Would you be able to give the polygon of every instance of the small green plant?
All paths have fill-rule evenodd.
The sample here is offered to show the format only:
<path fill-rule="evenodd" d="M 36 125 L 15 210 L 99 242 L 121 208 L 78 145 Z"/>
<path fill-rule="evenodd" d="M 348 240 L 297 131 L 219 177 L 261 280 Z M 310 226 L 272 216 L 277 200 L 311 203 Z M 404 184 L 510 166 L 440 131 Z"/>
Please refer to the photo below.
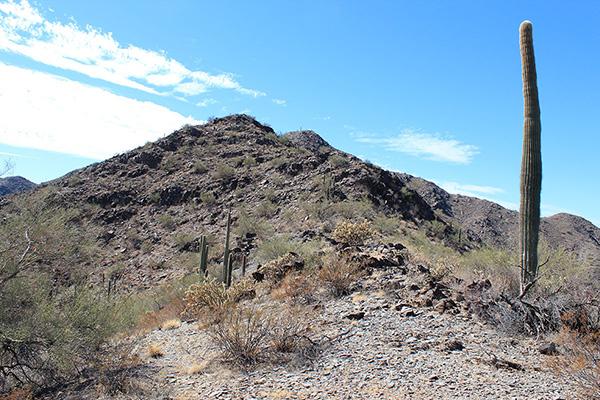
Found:
<path fill-rule="evenodd" d="M 207 166 L 201 161 L 199 160 L 195 162 L 193 166 L 193 173 L 197 174 L 201 174 L 206 172 L 208 170 Z"/>
<path fill-rule="evenodd" d="M 342 167 L 347 165 L 348 161 L 346 157 L 340 154 L 333 154 L 328 157 L 328 162 L 334 167 Z"/>
<path fill-rule="evenodd" d="M 258 165 L 258 164 L 257 160 L 253 157 L 249 157 L 245 159 L 244 159 L 242 163 L 243 166 L 246 167 L 252 167 Z"/>
<path fill-rule="evenodd" d="M 268 200 L 264 201 L 263 201 L 256 207 L 255 212 L 258 217 L 263 217 L 268 218 L 272 217 L 277 213 L 278 209 L 277 205 L 272 202 L 273 201 Z"/>
<path fill-rule="evenodd" d="M 232 178 L 235 174 L 235 169 L 230 166 L 224 164 L 220 164 L 216 166 L 215 174 L 215 178 L 224 180 Z"/>
<path fill-rule="evenodd" d="M 216 199 L 213 193 L 211 192 L 204 192 L 199 196 L 199 200 L 203 203 L 209 205 L 215 204 L 216 203 Z"/>
<path fill-rule="evenodd" d="M 258 245 L 257 254 L 258 259 L 264 262 L 268 262 L 279 258 L 290 252 L 298 253 L 301 246 L 298 242 L 292 240 L 289 235 L 278 235 L 263 241 Z"/>
<path fill-rule="evenodd" d="M 283 157 L 276 157 L 278 158 L 274 158 L 270 161 L 273 166 L 273 167 L 278 168 L 282 166 L 282 165 L 286 163 L 286 159 Z"/>
<path fill-rule="evenodd" d="M 244 237 L 248 234 L 256 234 L 259 238 L 265 235 L 271 231 L 271 228 L 267 221 L 263 218 L 255 217 L 246 212 L 242 212 L 239 216 L 236 222 L 234 229 L 235 234 L 240 237 Z"/>
<path fill-rule="evenodd" d="M 170 214 L 163 214 L 159 215 L 158 220 L 159 224 L 165 229 L 170 230 L 174 230 L 176 226 L 176 224 L 173 218 Z"/>
<path fill-rule="evenodd" d="M 186 232 L 180 232 L 172 236 L 173 241 L 177 249 L 181 251 L 183 249 L 190 245 L 195 239 L 194 235 L 191 234 Z"/>
<path fill-rule="evenodd" d="M 174 171 L 177 167 L 177 161 L 174 155 L 169 155 L 163 159 L 161 165 L 161 169 L 170 172 Z"/>

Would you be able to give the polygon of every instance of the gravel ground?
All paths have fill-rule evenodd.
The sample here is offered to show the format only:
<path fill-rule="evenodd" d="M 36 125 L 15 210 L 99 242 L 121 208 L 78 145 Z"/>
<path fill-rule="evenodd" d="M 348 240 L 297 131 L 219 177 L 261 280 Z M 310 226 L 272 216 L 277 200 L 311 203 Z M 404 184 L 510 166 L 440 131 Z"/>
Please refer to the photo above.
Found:
<path fill-rule="evenodd" d="M 511 337 L 472 317 L 458 306 L 451 312 L 439 313 L 434 306 L 426 307 L 413 306 L 414 302 L 402 297 L 400 291 L 376 290 L 390 287 L 389 283 L 407 281 L 412 279 L 389 270 L 380 271 L 363 283 L 361 291 L 339 299 L 322 302 L 314 314 L 312 339 L 322 344 L 320 355 L 310 363 L 291 362 L 286 364 L 276 363 L 258 365 L 246 370 L 230 368 L 218 361 L 218 355 L 204 329 L 196 323 L 183 323 L 176 329 L 153 331 L 139 338 L 134 351 L 144 358 L 146 367 L 155 372 L 148 376 L 162 389 L 153 392 L 154 398 L 171 399 L 475 399 L 580 399 L 575 384 L 554 374 L 546 362 L 551 356 L 539 354 L 538 347 L 542 340 Z M 162 348 L 163 356 L 154 358 L 148 356 L 148 348 L 152 345 Z M 355 319 L 347 318 L 352 313 Z"/>

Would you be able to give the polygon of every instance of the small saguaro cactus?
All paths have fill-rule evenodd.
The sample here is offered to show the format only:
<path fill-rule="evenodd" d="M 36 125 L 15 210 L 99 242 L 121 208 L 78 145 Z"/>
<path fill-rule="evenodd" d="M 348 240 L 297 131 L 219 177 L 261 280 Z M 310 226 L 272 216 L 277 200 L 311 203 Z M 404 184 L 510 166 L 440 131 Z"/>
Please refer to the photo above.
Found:
<path fill-rule="evenodd" d="M 200 239 L 199 251 L 200 255 L 199 275 L 201 280 L 205 278 L 207 273 L 208 255 L 208 241 L 205 235 L 202 235 Z"/>
<path fill-rule="evenodd" d="M 233 258 L 231 253 L 230 255 L 229 244 L 230 239 L 231 217 L 231 210 L 229 210 L 227 221 L 226 232 L 226 238 L 224 254 L 223 263 L 223 282 L 228 288 L 231 283 L 231 278 L 233 266 Z"/>
<path fill-rule="evenodd" d="M 537 81 L 532 34 L 532 25 L 530 21 L 524 21 L 520 26 L 520 47 L 522 63 L 522 69 L 524 104 L 523 148 L 520 181 L 520 218 L 519 222 L 520 232 L 521 266 L 521 295 L 524 295 L 527 290 L 536 280 L 538 269 L 538 256 L 537 252 L 539 236 L 540 212 L 540 198 L 542 174 L 541 149 L 541 128 Z"/>

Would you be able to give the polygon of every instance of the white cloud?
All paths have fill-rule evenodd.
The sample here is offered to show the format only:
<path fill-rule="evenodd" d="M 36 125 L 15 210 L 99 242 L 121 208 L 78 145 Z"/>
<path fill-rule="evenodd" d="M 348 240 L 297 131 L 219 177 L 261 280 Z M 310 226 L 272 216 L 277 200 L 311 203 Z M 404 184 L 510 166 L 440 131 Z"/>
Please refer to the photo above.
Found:
<path fill-rule="evenodd" d="M 477 197 L 483 195 L 493 195 L 503 193 L 504 191 L 503 189 L 490 186 L 484 186 L 468 184 L 461 184 L 456 182 L 446 181 L 432 181 L 442 188 L 450 193 L 460 194 L 469 196 L 473 196 Z"/>
<path fill-rule="evenodd" d="M 444 138 L 438 134 L 434 135 L 427 133 L 419 133 L 409 129 L 404 129 L 401 134 L 396 137 L 390 138 L 371 138 L 359 137 L 357 141 L 366 143 L 377 144 L 383 144 L 387 150 L 396 151 L 438 162 L 447 162 L 459 164 L 466 164 L 470 163 L 473 156 L 479 152 L 476 146 L 464 144 L 457 140 L 449 138 Z"/>
<path fill-rule="evenodd" d="M 99 159 L 103 159 L 124 151 L 131 149 L 169 133 L 187 123 L 194 124 L 201 123 L 189 117 L 185 117 L 164 107 L 148 102 L 143 102 L 116 95 L 107 91 L 45 73 L 18 68 L 0 63 L 0 108 L 4 114 L 0 126 L 0 142 L 8 145 L 20 147 L 31 147 Z"/>
<path fill-rule="evenodd" d="M 212 89 L 232 89 L 240 93 L 256 97 L 265 96 L 263 92 L 243 88 L 230 74 L 223 73 L 216 75 L 201 71 L 191 71 L 177 61 L 169 58 L 163 53 L 143 49 L 131 45 L 124 47 L 113 38 L 111 34 L 89 26 L 82 28 L 74 23 L 65 24 L 46 20 L 39 10 L 33 7 L 25 0 L 18 3 L 12 0 L 0 4 L 0 50 L 21 55 L 47 65 L 81 73 L 90 77 L 155 94 L 160 94 L 164 91 L 171 92 L 178 92 L 191 96 L 197 95 Z"/>
<path fill-rule="evenodd" d="M 272 99 L 273 102 L 278 105 L 282 106 L 286 106 L 286 101 L 284 100 L 276 99 Z"/>
<path fill-rule="evenodd" d="M 214 99 L 210 98 L 209 98 L 195 104 L 200 107 L 205 107 L 209 105 L 218 103 L 218 101 Z"/>

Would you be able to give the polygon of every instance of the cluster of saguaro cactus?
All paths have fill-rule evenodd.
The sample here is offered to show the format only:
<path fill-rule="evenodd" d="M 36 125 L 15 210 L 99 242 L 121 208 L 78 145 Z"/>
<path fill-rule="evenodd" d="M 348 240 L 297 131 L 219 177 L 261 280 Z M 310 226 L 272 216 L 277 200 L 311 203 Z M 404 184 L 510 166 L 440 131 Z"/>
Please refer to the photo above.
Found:
<path fill-rule="evenodd" d="M 535 282 L 538 270 L 538 256 L 537 251 L 539 235 L 540 213 L 540 199 L 542 172 L 541 155 L 541 132 L 540 113 L 535 62 L 533 47 L 532 30 L 532 23 L 525 20 L 520 26 L 520 44 L 522 64 L 524 107 L 523 151 L 522 158 L 520 191 L 521 195 L 520 206 L 520 232 L 521 266 L 522 271 L 521 280 L 521 294 L 524 295 L 525 291 Z"/>
<path fill-rule="evenodd" d="M 227 220 L 225 248 L 224 253 L 222 275 L 222 283 L 228 287 L 231 285 L 233 265 L 233 256 L 230 252 L 229 244 L 230 240 L 231 224 L 231 211 L 229 211 Z M 199 271 L 200 279 L 204 279 L 208 273 L 208 241 L 205 235 L 200 236 L 200 243 L 199 247 L 200 259 Z M 243 274 L 245 274 L 246 260 L 244 256 L 243 267 Z"/>

